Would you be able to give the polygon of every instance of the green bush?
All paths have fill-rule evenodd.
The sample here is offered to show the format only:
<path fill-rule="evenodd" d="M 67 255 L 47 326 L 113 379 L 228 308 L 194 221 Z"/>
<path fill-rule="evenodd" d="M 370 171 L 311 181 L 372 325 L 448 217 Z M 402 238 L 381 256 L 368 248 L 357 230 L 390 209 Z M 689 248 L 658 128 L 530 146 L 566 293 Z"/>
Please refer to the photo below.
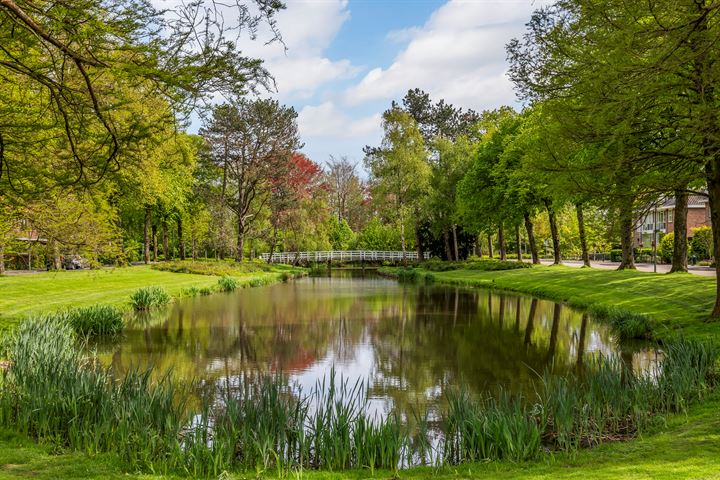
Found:
<path fill-rule="evenodd" d="M 170 295 L 162 287 L 155 286 L 140 288 L 131 295 L 131 303 L 136 310 L 144 310 L 155 307 L 167 305 L 171 299 Z"/>
<path fill-rule="evenodd" d="M 610 261 L 615 262 L 620 262 L 622 259 L 622 250 L 620 249 L 611 249 L 610 252 Z"/>
<path fill-rule="evenodd" d="M 697 256 L 698 260 L 704 260 L 711 259 L 713 254 L 713 248 L 712 229 L 708 226 L 703 226 L 692 229 L 692 236 L 690 248 L 691 252 Z"/>
<path fill-rule="evenodd" d="M 223 292 L 230 292 L 235 291 L 238 287 L 238 280 L 228 276 L 224 276 L 218 279 L 218 289 Z"/>
<path fill-rule="evenodd" d="M 665 263 L 669 263 L 672 261 L 672 257 L 674 249 L 674 232 L 671 232 L 664 235 L 661 239 L 658 246 L 658 255 L 661 261 Z"/>
<path fill-rule="evenodd" d="M 94 336 L 99 335 L 116 335 L 123 331 L 125 324 L 122 312 L 118 309 L 112 306 L 106 305 L 98 305 L 94 306 L 77 308 L 60 314 L 60 317 L 66 320 L 75 332 L 82 335 Z"/>

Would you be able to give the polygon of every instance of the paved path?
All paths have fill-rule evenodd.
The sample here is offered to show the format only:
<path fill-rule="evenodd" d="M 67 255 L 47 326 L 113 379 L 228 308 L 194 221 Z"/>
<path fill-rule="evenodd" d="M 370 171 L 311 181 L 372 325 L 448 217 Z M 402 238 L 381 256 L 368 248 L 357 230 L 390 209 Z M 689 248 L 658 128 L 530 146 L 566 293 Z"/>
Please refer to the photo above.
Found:
<path fill-rule="evenodd" d="M 689 273 L 695 274 L 700 276 L 715 277 L 715 268 L 699 266 L 689 266 Z M 619 262 L 602 261 L 591 261 L 591 266 L 594 268 L 605 269 L 617 269 L 619 265 Z M 649 263 L 636 263 L 637 270 L 643 272 L 653 272 L 653 264 Z M 570 267 L 582 267 L 582 261 L 574 260 L 564 260 L 563 264 Z M 657 264 L 657 273 L 667 273 L 670 269 L 670 265 L 664 264 Z M 552 260 L 546 259 L 541 259 L 541 263 L 547 265 L 552 264 Z"/>

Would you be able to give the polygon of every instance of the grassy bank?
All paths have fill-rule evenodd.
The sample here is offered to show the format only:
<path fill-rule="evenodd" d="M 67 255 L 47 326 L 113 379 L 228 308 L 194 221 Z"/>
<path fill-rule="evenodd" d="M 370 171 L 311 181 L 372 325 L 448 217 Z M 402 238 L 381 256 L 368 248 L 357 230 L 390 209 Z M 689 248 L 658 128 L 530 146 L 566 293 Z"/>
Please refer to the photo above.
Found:
<path fill-rule="evenodd" d="M 192 289 L 213 289 L 218 283 L 219 276 L 211 274 L 179 273 L 154 269 L 147 266 L 135 266 L 133 267 L 93 270 L 49 272 L 0 277 L 0 330 L 6 330 L 30 315 L 52 312 L 69 308 L 96 305 L 111 305 L 123 308 L 129 308 L 131 295 L 140 288 L 151 286 L 161 286 L 173 297 L 180 297 Z M 301 271 L 280 266 L 265 270 L 246 272 L 232 270 L 231 275 L 236 278 L 239 286 L 267 284 L 284 279 L 289 273 Z"/>
<path fill-rule="evenodd" d="M 687 414 L 671 418 L 662 433 L 650 434 L 631 442 L 606 444 L 571 455 L 559 454 L 541 461 L 518 464 L 509 462 L 490 462 L 435 469 L 430 467 L 413 469 L 397 473 L 381 470 L 376 471 L 372 477 L 379 479 L 396 478 L 414 480 L 435 478 L 446 479 L 477 478 L 497 479 L 514 478 L 543 479 L 614 479 L 618 478 L 633 479 L 720 478 L 720 395 L 715 394 L 707 401 L 691 408 Z M 39 445 L 22 435 L 0 430 L 0 479 L 34 478 L 41 479 L 72 478 L 104 479 L 127 478 L 149 479 L 174 478 L 154 475 L 127 475 L 118 458 L 112 455 L 89 456 L 82 453 L 69 453 L 48 445 Z M 362 479 L 371 477 L 369 470 L 354 470 L 339 472 L 307 472 L 291 478 L 304 478 L 310 480 Z M 225 478 L 275 478 L 273 471 L 259 474 L 231 475 Z"/>
<path fill-rule="evenodd" d="M 654 338 L 663 339 L 680 333 L 689 338 L 716 339 L 720 333 L 720 321 L 707 321 L 715 299 L 715 279 L 688 274 L 657 274 L 632 271 L 618 271 L 594 269 L 582 269 L 560 266 L 535 266 L 531 268 L 500 271 L 487 271 L 464 269 L 429 272 L 418 268 L 416 276 L 423 277 L 429 276 L 432 281 L 440 283 L 467 286 L 493 288 L 530 294 L 567 303 L 572 306 L 602 312 L 612 311 L 638 314 L 646 317 Z M 400 269 L 384 268 L 381 272 L 396 276 Z"/>

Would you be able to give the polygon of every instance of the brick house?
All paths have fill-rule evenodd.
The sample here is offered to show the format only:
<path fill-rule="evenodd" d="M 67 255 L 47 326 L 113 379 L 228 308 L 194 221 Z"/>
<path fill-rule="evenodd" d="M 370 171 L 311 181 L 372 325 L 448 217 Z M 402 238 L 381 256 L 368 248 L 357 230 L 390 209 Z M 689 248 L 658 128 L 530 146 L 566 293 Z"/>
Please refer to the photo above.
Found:
<path fill-rule="evenodd" d="M 652 209 L 643 217 L 641 222 L 636 228 L 634 238 L 636 247 L 644 248 L 648 248 L 652 246 L 652 235 L 656 224 L 660 236 L 674 231 L 674 223 L 675 197 L 666 198 L 662 204 L 658 205 L 657 209 Z M 687 231 L 689 240 L 692 236 L 692 229 L 701 226 L 710 226 L 710 212 L 708 198 L 702 195 L 690 195 L 688 199 Z M 657 225 L 655 222 L 655 212 L 657 212 Z"/>

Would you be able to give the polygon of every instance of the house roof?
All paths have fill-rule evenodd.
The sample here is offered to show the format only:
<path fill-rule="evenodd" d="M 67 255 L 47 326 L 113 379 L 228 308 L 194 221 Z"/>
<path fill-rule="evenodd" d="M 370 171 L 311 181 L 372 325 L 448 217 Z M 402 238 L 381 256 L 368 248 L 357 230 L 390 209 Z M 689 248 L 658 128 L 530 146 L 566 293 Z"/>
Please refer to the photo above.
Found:
<path fill-rule="evenodd" d="M 705 208 L 708 201 L 708 197 L 704 195 L 689 195 L 688 200 L 688 208 Z M 675 207 L 675 197 L 668 197 L 663 204 L 658 207 L 661 209 L 670 209 Z"/>

